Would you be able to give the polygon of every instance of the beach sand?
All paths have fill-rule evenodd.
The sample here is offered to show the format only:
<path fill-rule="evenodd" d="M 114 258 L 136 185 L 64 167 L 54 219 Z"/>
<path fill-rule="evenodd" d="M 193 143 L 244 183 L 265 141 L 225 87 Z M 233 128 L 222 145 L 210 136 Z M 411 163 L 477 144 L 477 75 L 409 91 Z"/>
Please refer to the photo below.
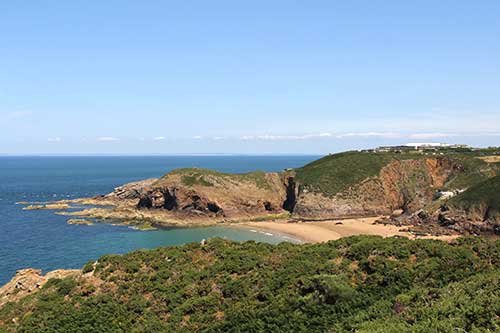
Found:
<path fill-rule="evenodd" d="M 310 243 L 324 242 L 350 236 L 359 235 L 377 235 L 385 237 L 397 236 L 401 236 L 413 239 L 416 237 L 413 234 L 400 230 L 404 228 L 391 225 L 373 224 L 379 217 L 371 217 L 369 218 L 360 218 L 340 220 L 333 220 L 313 222 L 292 222 L 284 221 L 246 222 L 239 224 L 245 227 L 277 234 L 285 235 L 303 242 Z M 427 238 L 440 239 L 449 241 L 457 237 L 451 236 L 442 236 L 436 237 L 428 236 L 418 238 Z"/>

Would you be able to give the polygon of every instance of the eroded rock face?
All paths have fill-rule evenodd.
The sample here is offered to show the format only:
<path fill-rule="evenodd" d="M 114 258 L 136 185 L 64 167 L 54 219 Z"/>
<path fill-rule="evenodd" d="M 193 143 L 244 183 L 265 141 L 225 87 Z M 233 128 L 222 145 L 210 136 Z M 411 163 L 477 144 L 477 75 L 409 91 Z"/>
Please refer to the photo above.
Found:
<path fill-rule="evenodd" d="M 486 233 L 500 235 L 500 214 L 490 214 L 490 207 L 486 205 L 480 205 L 471 209 L 467 210 L 444 206 L 443 206 L 435 213 L 434 218 L 440 225 L 454 230 L 462 234 L 466 234 L 477 235 Z"/>
<path fill-rule="evenodd" d="M 8 302 L 16 301 L 28 295 L 36 292 L 41 289 L 48 280 L 52 278 L 56 278 L 60 279 L 81 274 L 81 270 L 56 270 L 43 275 L 42 274 L 41 270 L 29 268 L 27 269 L 22 269 L 17 271 L 15 276 L 6 284 L 0 288 L 0 308 Z"/>
<path fill-rule="evenodd" d="M 386 199 L 386 204 L 393 209 L 402 209 L 407 213 L 412 213 L 430 203 L 433 199 L 435 193 L 438 188 L 443 187 L 447 179 L 453 174 L 459 172 L 460 166 L 455 164 L 450 160 L 446 158 L 426 158 L 428 159 L 398 161 L 394 161 L 382 169 L 379 177 L 381 188 L 375 188 L 375 191 L 382 190 Z M 368 192 L 375 194 L 372 190 Z"/>
<path fill-rule="evenodd" d="M 242 177 L 203 175 L 201 180 L 197 180 L 199 184 L 184 185 L 183 178 L 187 175 L 178 175 L 174 173 L 167 176 L 149 186 L 143 187 L 138 197 L 136 207 L 140 209 L 148 209 L 168 211 L 178 215 L 227 218 L 234 218 L 250 216 L 258 216 L 263 214 L 284 212 L 283 204 L 287 197 L 286 190 L 280 175 L 276 173 L 264 174 L 265 183 L 260 184 Z"/>
<path fill-rule="evenodd" d="M 140 197 L 142 193 L 150 187 L 153 183 L 157 181 L 156 177 L 155 178 L 148 179 L 136 182 L 132 182 L 118 187 L 114 189 L 114 191 L 104 197 L 108 198 L 116 198 L 125 200 L 130 199 L 136 199 Z"/>
<path fill-rule="evenodd" d="M 378 176 L 367 179 L 353 187 L 333 197 L 328 197 L 322 194 L 304 191 L 300 192 L 294 212 L 296 216 L 315 218 L 332 218 L 377 215 L 390 215 L 393 211 L 402 209 L 405 213 L 410 214 L 432 202 L 436 189 L 442 187 L 447 179 L 454 173 L 459 172 L 460 167 L 453 164 L 448 158 L 429 158 L 416 160 L 394 160 L 382 169 Z"/>
<path fill-rule="evenodd" d="M 154 188 L 141 195 L 136 208 L 143 209 L 164 209 L 170 211 L 179 211 L 191 214 L 203 214 L 207 216 L 224 216 L 223 209 L 215 202 L 201 196 L 197 191 L 181 187 L 157 187 L 159 188 Z"/>
<path fill-rule="evenodd" d="M 140 210 L 149 209 L 165 211 L 188 216 L 234 218 L 274 213 L 291 212 L 295 217 L 306 218 L 330 218 L 383 215 L 390 215 L 393 211 L 400 210 L 409 215 L 431 202 L 437 188 L 442 187 L 447 179 L 454 173 L 460 172 L 460 166 L 454 164 L 449 158 L 433 158 L 410 160 L 394 160 L 382 169 L 378 176 L 369 178 L 343 192 L 331 197 L 318 193 L 308 191 L 295 181 L 293 173 L 288 172 L 283 174 L 269 173 L 262 176 L 261 184 L 239 177 L 194 170 L 181 173 L 171 173 L 160 179 L 151 179 L 132 183 L 116 188 L 114 192 L 104 197 L 118 199 Z M 189 180 L 191 184 L 185 185 L 185 179 Z"/>
<path fill-rule="evenodd" d="M 447 181 L 464 170 L 462 166 L 449 157 L 434 157 L 411 159 L 395 159 L 383 167 L 378 175 L 368 178 L 333 196 L 312 191 L 296 181 L 294 170 L 288 170 L 282 173 L 256 173 L 236 175 L 201 169 L 185 169 L 175 170 L 160 178 L 131 183 L 117 188 L 114 192 L 96 199 L 114 207 L 91 212 L 91 217 L 108 219 L 145 219 L 161 225 L 188 225 L 192 223 L 215 223 L 221 221 L 246 219 L 272 215 L 280 215 L 289 212 L 296 219 L 328 219 L 375 216 L 392 216 L 397 219 L 396 224 L 402 224 L 404 218 L 419 224 L 433 223 L 438 226 L 438 216 L 421 217 L 417 212 L 434 201 L 436 191 L 444 186 Z M 467 219 L 482 222 L 487 220 L 491 227 L 499 222 L 489 217 L 488 207 L 476 212 L 466 212 Z M 452 218 L 443 218 L 441 224 L 454 225 Z"/>
<path fill-rule="evenodd" d="M 286 193 L 286 197 L 283 203 L 282 208 L 287 211 L 291 213 L 293 213 L 295 209 L 297 203 L 298 187 L 293 176 L 285 176 L 284 187 L 285 185 Z"/>

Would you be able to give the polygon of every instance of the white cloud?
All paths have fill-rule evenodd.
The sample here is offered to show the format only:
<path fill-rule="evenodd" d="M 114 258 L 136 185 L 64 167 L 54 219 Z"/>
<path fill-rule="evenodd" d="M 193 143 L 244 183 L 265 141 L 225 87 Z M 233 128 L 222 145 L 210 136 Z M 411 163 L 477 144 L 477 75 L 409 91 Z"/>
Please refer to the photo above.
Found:
<path fill-rule="evenodd" d="M 312 134 L 296 135 L 276 135 L 272 134 L 258 135 L 248 135 L 240 136 L 238 139 L 248 141 L 252 140 L 271 141 L 287 141 L 315 139 L 325 139 L 329 138 L 336 139 L 346 139 L 344 140 L 359 138 L 388 139 L 396 140 L 407 139 L 420 139 L 445 138 L 471 137 L 480 136 L 500 136 L 500 133 L 496 132 L 481 132 L 461 133 L 431 132 L 413 133 L 386 131 L 382 132 L 374 131 L 370 131 L 366 132 L 350 132 L 335 134 L 328 132 Z"/>
<path fill-rule="evenodd" d="M 421 139 L 438 138 L 453 137 L 457 136 L 457 134 L 449 133 L 433 132 L 435 133 L 421 133 L 411 134 L 409 137 L 413 139 Z"/>
<path fill-rule="evenodd" d="M 152 140 L 157 141 L 161 141 L 167 139 L 165 137 L 161 136 L 157 137 L 156 137 Z"/>
<path fill-rule="evenodd" d="M 7 120 L 11 120 L 23 118 L 28 117 L 32 115 L 32 112 L 26 111 L 16 111 L 8 113 L 7 112 L 6 118 Z"/>
<path fill-rule="evenodd" d="M 402 136 L 398 133 L 390 132 L 355 132 L 338 134 L 336 135 L 332 133 L 328 132 L 322 132 L 324 133 L 319 133 L 299 135 L 267 135 L 247 136 L 243 136 L 239 139 L 246 140 L 302 140 L 322 138 L 336 138 L 338 139 L 354 137 L 370 137 L 393 138 L 398 138 Z"/>
<path fill-rule="evenodd" d="M 49 142 L 60 142 L 63 140 L 59 137 L 51 137 L 46 140 Z"/>
<path fill-rule="evenodd" d="M 212 138 L 214 139 L 212 140 L 223 140 L 226 138 L 222 136 L 217 136 Z"/>
<path fill-rule="evenodd" d="M 371 137 L 392 138 L 396 138 L 400 137 L 400 134 L 392 132 L 353 132 L 349 133 L 346 133 L 337 135 L 336 138 L 340 138 L 359 137 Z"/>
<path fill-rule="evenodd" d="M 267 135 L 260 135 L 255 137 L 256 139 L 261 140 L 295 140 L 300 139 L 300 136 L 289 136 L 273 135 L 269 135 L 265 134 Z"/>
<path fill-rule="evenodd" d="M 331 133 L 318 133 L 320 134 L 316 134 L 294 135 L 269 135 L 245 136 L 241 136 L 240 139 L 243 140 L 302 140 L 316 138 L 322 138 L 331 137 L 334 135 Z"/>
<path fill-rule="evenodd" d="M 193 139 L 197 140 L 202 139 L 202 136 L 193 136 Z"/>
<path fill-rule="evenodd" d="M 98 137 L 96 140 L 100 142 L 117 142 L 121 140 L 115 137 L 112 137 L 106 136 L 104 137 Z"/>

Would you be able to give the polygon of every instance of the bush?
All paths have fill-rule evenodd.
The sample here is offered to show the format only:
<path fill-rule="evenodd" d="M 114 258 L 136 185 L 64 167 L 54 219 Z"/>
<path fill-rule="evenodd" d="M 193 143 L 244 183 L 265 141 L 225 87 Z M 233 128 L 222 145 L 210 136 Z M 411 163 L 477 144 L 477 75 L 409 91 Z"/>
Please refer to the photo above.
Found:
<path fill-rule="evenodd" d="M 0 323 L 5 331 L 34 332 L 139 332 L 190 331 L 213 332 L 235 331 L 246 332 L 274 331 L 291 332 L 491 332 L 500 331 L 500 241 L 472 238 L 461 239 L 452 244 L 428 240 L 410 241 L 406 239 L 357 236 L 321 244 L 292 245 L 288 244 L 271 245 L 253 242 L 238 243 L 218 239 L 210 240 L 207 245 L 191 244 L 148 251 L 136 251 L 123 256 L 107 256 L 100 259 L 91 279 L 80 278 L 52 279 L 37 293 L 0 309 Z"/>

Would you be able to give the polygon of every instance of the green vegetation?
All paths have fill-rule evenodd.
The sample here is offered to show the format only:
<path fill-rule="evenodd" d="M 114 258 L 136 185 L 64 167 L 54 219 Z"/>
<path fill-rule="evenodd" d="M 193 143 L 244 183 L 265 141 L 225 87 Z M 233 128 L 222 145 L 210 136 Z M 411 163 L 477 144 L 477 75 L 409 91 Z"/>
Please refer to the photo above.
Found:
<path fill-rule="evenodd" d="M 466 191 L 450 200 L 448 204 L 468 210 L 482 206 L 489 209 L 489 215 L 500 214 L 500 175 L 497 176 L 493 177 L 471 187 Z"/>
<path fill-rule="evenodd" d="M 213 186 L 213 184 L 206 180 L 203 176 L 197 175 L 183 175 L 181 180 L 184 185 L 191 186 L 196 185 L 209 186 Z"/>
<path fill-rule="evenodd" d="M 123 256 L 109 255 L 102 257 L 96 264 L 92 279 L 53 279 L 39 292 L 15 304 L 11 303 L 0 309 L 0 328 L 6 332 L 297 332 L 493 332 L 500 329 L 500 242 L 477 238 L 463 238 L 451 244 L 438 241 L 360 236 L 319 244 L 297 245 L 286 243 L 275 245 L 252 242 L 239 243 L 216 239 L 209 240 L 206 245 L 192 244 L 146 251 L 136 251 Z M 87 264 L 84 270 L 93 271 L 93 265 Z"/>
<path fill-rule="evenodd" d="M 469 187 L 493 176 L 500 170 L 496 164 L 485 162 L 475 157 L 492 152 L 475 151 L 467 154 L 455 150 L 443 151 L 437 152 L 418 152 L 414 151 L 397 153 L 391 152 L 361 152 L 353 151 L 330 155 L 324 157 L 296 170 L 296 177 L 298 182 L 310 190 L 331 196 L 344 191 L 368 178 L 377 176 L 384 166 L 395 160 L 407 160 L 443 156 L 451 159 L 460 167 L 446 184 L 446 188 L 460 189 Z M 441 152 L 445 155 L 435 155 Z M 425 177 L 422 174 L 415 176 Z"/>
<path fill-rule="evenodd" d="M 254 183 L 258 188 L 267 189 L 271 188 L 271 187 L 266 178 L 266 173 L 263 171 L 257 171 L 240 174 L 233 174 L 225 173 L 213 170 L 196 168 L 186 168 L 174 170 L 160 178 L 160 182 L 165 179 L 167 179 L 169 175 L 180 175 L 182 184 L 188 186 L 198 185 L 203 186 L 210 187 L 215 185 L 215 183 L 225 180 L 235 182 L 247 182 Z"/>
<path fill-rule="evenodd" d="M 464 189 L 474 185 L 483 181 L 491 177 L 495 176 L 496 172 L 498 169 L 497 167 L 487 163 L 477 158 L 462 154 L 453 154 L 453 159 L 459 164 L 463 167 L 463 170 L 453 177 L 447 182 L 446 187 L 452 189 Z"/>
<path fill-rule="evenodd" d="M 377 176 L 382 168 L 390 162 L 394 154 L 386 153 L 374 153 L 346 152 L 327 156 L 308 164 L 301 168 L 296 169 L 296 175 L 297 181 L 312 190 L 318 191 L 331 196 L 343 191 L 369 177 Z"/>
<path fill-rule="evenodd" d="M 375 177 L 379 175 L 381 170 L 393 160 L 416 160 L 431 157 L 446 157 L 452 159 L 458 167 L 445 185 L 445 189 L 461 189 L 469 187 L 496 175 L 500 172 L 500 163 L 488 163 L 478 158 L 500 154 L 500 149 L 494 148 L 479 150 L 463 149 L 442 149 L 438 151 L 379 152 L 364 152 L 352 151 L 329 155 L 295 170 L 297 183 L 312 191 L 322 193 L 328 196 L 333 196 L 344 191 L 370 177 Z M 166 179 L 171 175 L 180 175 L 182 184 L 189 186 L 196 185 L 210 187 L 223 182 L 231 182 L 235 183 L 244 182 L 254 183 L 260 189 L 272 189 L 264 171 L 258 171 L 242 174 L 230 174 L 206 169 L 194 168 L 176 169 L 160 178 L 159 182 Z M 421 178 L 426 175 L 420 174 L 414 176 Z"/>
<path fill-rule="evenodd" d="M 242 174 L 236 175 L 236 177 L 242 180 L 255 183 L 258 188 L 265 189 L 270 189 L 271 187 L 268 182 L 266 178 L 266 173 L 263 171 L 258 170 L 253 172 Z"/>

